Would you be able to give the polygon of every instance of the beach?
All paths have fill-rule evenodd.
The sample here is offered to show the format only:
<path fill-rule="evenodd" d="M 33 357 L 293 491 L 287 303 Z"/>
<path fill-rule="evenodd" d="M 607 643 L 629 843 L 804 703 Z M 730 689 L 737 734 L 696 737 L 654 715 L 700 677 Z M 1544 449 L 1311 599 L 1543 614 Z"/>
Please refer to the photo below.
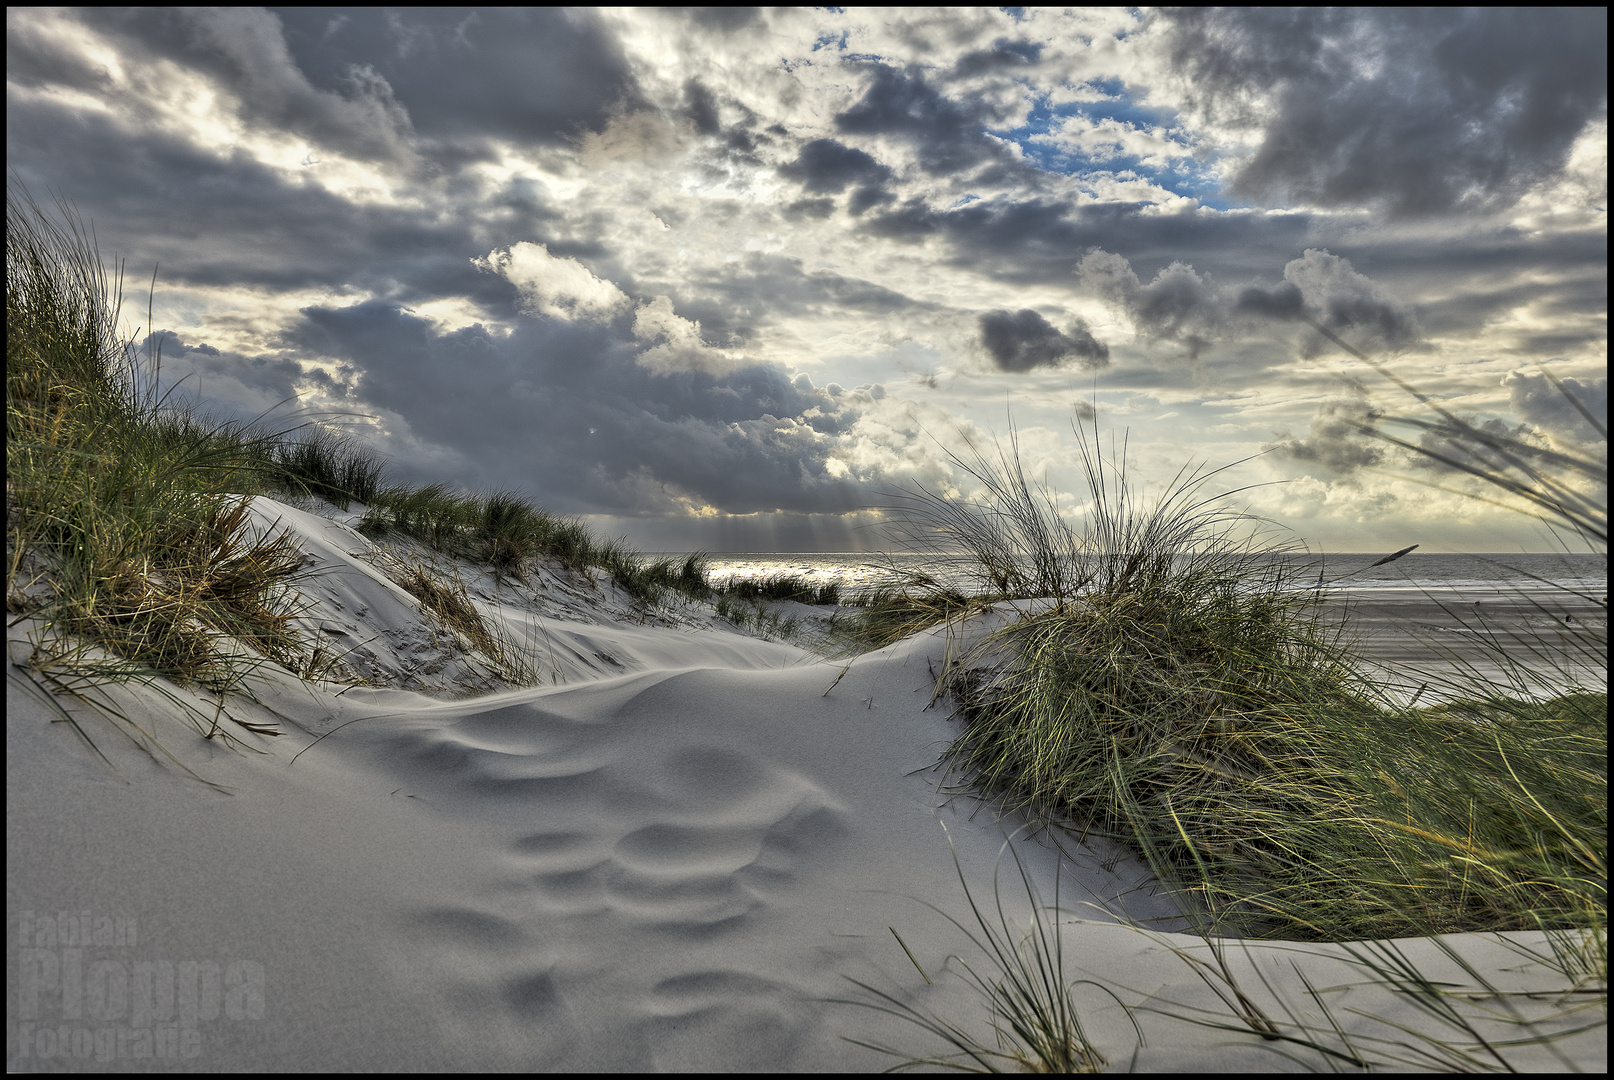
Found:
<path fill-rule="evenodd" d="M 435 632 L 346 518 L 257 498 L 260 520 L 293 530 L 318 572 L 303 584 L 307 621 L 365 650 L 373 687 L 315 684 L 267 668 L 250 703 L 163 685 L 119 688 L 109 700 L 162 746 L 154 754 L 81 704 L 53 698 L 26 674 L 33 624 L 14 618 L 8 631 L 8 1069 L 16 1071 L 501 1070 L 866 1071 L 896 1065 L 868 1042 L 920 1057 L 947 1049 L 917 1027 L 845 999 L 879 1002 L 848 980 L 879 987 L 993 1041 L 990 1010 L 961 977 L 960 959 L 983 971 L 984 958 L 945 916 L 975 929 L 966 886 L 984 913 L 1023 933 L 1033 909 L 1027 889 L 1058 905 L 1066 981 L 1093 980 L 1076 991 L 1087 1037 L 1111 1069 L 1253 1071 L 1323 1067 L 1323 1056 L 1291 1044 L 1195 1025 L 1189 1016 L 1237 1022 L 1213 987 L 1172 949 L 1210 956 L 1137 859 L 1102 841 L 1024 834 L 1021 821 L 949 789 L 935 763 L 959 729 L 946 701 L 934 701 L 936 671 L 1011 612 L 998 609 L 846 661 L 740 631 L 695 610 L 649 618 L 603 584 L 547 569 L 525 594 L 472 580 L 471 595 L 532 646 L 541 685 L 463 696 L 479 673 Z M 1364 1039 L 1405 1039 L 1392 1025 L 1451 1036 L 1407 998 L 1365 977 L 1342 945 L 1228 941 L 1224 955 L 1245 991 L 1272 1013 L 1327 1027 L 1308 981 L 1346 1030 Z M 1562 1016 L 1561 976 L 1528 955 L 1546 951 L 1542 933 L 1513 932 L 1394 943 L 1432 977 L 1472 985 L 1442 944 L 1509 996 L 1507 1004 L 1558 1033 L 1587 1024 L 1585 1014 Z M 1447 615 L 1427 600 L 1388 597 L 1356 613 L 1372 659 L 1444 659 L 1432 643 Z M 1517 1068 L 1605 1070 L 1602 1026 L 1509 1053 Z M 179 717 L 182 703 L 211 718 L 222 709 L 273 736 L 222 721 L 240 745 L 207 738 Z M 1564 631 L 1521 608 L 1496 608 L 1496 620 L 1545 640 Z M 1517 1029 L 1481 1020 L 1492 1037 Z"/>
<path fill-rule="evenodd" d="M 1328 616 L 1340 625 L 1355 654 L 1385 674 L 1386 679 L 1413 689 L 1424 685 L 1448 697 L 1464 686 L 1476 687 L 1485 682 L 1507 686 L 1509 665 L 1501 657 L 1530 658 L 1536 668 L 1555 671 L 1561 668 L 1587 685 L 1606 686 L 1607 608 L 1590 598 L 1552 587 L 1469 587 L 1460 589 L 1401 588 L 1342 593 L 1327 603 Z M 1517 688 L 1540 696 L 1544 685 Z"/>

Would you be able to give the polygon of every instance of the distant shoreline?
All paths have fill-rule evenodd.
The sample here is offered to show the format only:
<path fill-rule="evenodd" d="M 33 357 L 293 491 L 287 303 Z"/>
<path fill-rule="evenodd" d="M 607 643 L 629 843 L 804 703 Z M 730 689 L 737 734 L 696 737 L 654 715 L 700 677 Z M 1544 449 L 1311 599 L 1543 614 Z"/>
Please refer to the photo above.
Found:
<path fill-rule="evenodd" d="M 1303 557 L 1311 564 L 1299 574 L 1313 578 L 1321 569 L 1332 591 L 1355 594 L 1395 590 L 1434 590 L 1441 597 L 1453 592 L 1494 590 L 1549 591 L 1561 586 L 1599 595 L 1607 594 L 1607 557 L 1595 554 L 1486 553 L 1460 554 L 1416 552 L 1380 569 L 1369 566 L 1384 553 Z M 816 582 L 838 579 L 847 593 L 891 582 L 891 572 L 923 571 L 967 591 L 973 590 L 974 561 L 967 556 L 937 554 L 830 552 L 708 553 L 705 560 L 713 579 L 766 577 L 775 574 L 791 574 Z M 685 553 L 649 553 L 650 557 L 683 558 Z"/>

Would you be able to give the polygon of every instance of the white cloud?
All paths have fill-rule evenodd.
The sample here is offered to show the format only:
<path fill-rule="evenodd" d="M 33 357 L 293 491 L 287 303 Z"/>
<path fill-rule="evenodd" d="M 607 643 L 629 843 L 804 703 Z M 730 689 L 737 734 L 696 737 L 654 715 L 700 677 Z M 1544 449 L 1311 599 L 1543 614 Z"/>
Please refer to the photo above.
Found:
<path fill-rule="evenodd" d="M 699 322 L 686 319 L 676 314 L 670 299 L 664 295 L 658 295 L 653 300 L 640 306 L 635 315 L 633 330 L 635 337 L 644 342 L 656 342 L 638 355 L 638 362 L 642 367 L 659 374 L 699 370 L 715 375 L 725 374 L 737 368 L 742 363 L 723 350 L 711 347 L 703 341 Z"/>
<path fill-rule="evenodd" d="M 1113 118 L 1094 120 L 1081 115 L 1064 116 L 1045 134 L 1032 136 L 1031 141 L 1047 144 L 1067 153 L 1079 153 L 1097 161 L 1107 161 L 1117 158 L 1136 158 L 1148 166 L 1163 167 L 1171 162 L 1193 156 L 1194 148 L 1190 143 L 1180 140 L 1174 133 L 1158 127 L 1144 128 Z"/>
<path fill-rule="evenodd" d="M 575 259 L 550 255 L 546 245 L 522 241 L 503 251 L 495 249 L 485 258 L 472 259 L 474 265 L 504 277 L 520 291 L 524 305 L 529 311 L 569 321 L 584 320 L 605 321 L 630 303 L 628 297 L 612 282 L 599 278 Z"/>

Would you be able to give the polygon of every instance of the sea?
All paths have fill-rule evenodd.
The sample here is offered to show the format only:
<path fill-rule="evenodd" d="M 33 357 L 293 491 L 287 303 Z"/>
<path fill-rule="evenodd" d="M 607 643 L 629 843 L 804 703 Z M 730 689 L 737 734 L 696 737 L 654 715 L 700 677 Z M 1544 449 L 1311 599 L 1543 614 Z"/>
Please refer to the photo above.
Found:
<path fill-rule="evenodd" d="M 1393 593 L 1416 593 L 1436 596 L 1483 591 L 1569 590 L 1588 597 L 1607 598 L 1607 556 L 1582 553 L 1491 553 L 1453 554 L 1416 551 L 1376 566 L 1389 553 L 1318 555 L 1289 557 L 1301 571 L 1296 580 L 1311 583 L 1321 581 L 1334 590 L 1385 597 Z M 983 587 L 968 556 L 860 553 L 782 553 L 707 553 L 708 567 L 713 583 L 790 574 L 816 584 L 839 581 L 844 597 L 922 572 L 940 583 L 973 592 Z M 684 553 L 660 553 L 681 558 Z"/>

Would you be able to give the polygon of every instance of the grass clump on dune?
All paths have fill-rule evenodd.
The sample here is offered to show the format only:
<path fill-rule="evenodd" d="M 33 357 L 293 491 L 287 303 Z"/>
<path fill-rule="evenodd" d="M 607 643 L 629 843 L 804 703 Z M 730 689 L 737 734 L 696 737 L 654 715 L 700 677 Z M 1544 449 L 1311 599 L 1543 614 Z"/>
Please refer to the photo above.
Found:
<path fill-rule="evenodd" d="M 383 491 L 384 467 L 374 454 L 336 433 L 322 428 L 314 428 L 309 434 L 292 441 L 273 441 L 267 446 L 260 472 L 267 487 L 292 494 L 317 497 L 345 510 L 354 501 L 369 504 Z"/>
<path fill-rule="evenodd" d="M 738 579 L 724 584 L 720 590 L 725 595 L 744 601 L 791 601 L 808 605 L 835 606 L 841 602 L 841 587 L 839 582 L 831 581 L 815 583 L 802 576 L 786 573 L 779 573 L 758 578 Z"/>
<path fill-rule="evenodd" d="M 912 574 L 899 583 L 880 586 L 852 598 L 846 605 L 851 609 L 847 617 L 836 621 L 835 634 L 847 650 L 859 652 L 883 648 L 925 629 L 991 607 L 991 595 L 971 597 L 954 588 L 943 587 L 926 574 Z"/>
<path fill-rule="evenodd" d="M 1323 592 L 1298 580 L 1282 552 L 1238 536 L 1241 516 L 1198 494 L 1208 474 L 1181 475 L 1160 501 L 1139 506 L 1124 475 L 1083 439 L 1091 527 L 1071 529 L 1048 490 L 1032 487 L 1009 454 L 958 463 L 982 481 L 989 498 L 974 506 L 921 492 L 909 501 L 911 533 L 946 551 L 971 550 L 987 590 L 972 600 L 933 584 L 891 591 L 869 606 L 868 645 L 995 603 L 1020 615 L 949 666 L 938 684 L 954 698 L 965 730 L 945 755 L 973 792 L 1026 812 L 1032 822 L 1113 836 L 1137 849 L 1203 935 L 1210 960 L 1163 940 L 1217 994 L 1227 1011 L 1121 1003 L 1131 1021 L 1150 1011 L 1250 1037 L 1299 1067 L 1414 1068 L 1448 1071 L 1513 1070 L 1517 1052 L 1539 1047 L 1573 1069 L 1553 1043 L 1606 1024 L 1607 688 L 1575 684 L 1576 665 L 1517 656 L 1502 683 L 1482 681 L 1473 667 L 1441 686 L 1449 700 L 1417 708 L 1381 691 L 1322 617 Z M 916 1057 L 864 1043 L 916 1066 L 973 1070 L 1096 1071 L 1104 1057 L 1088 1040 L 1061 970 L 1060 909 L 1042 907 L 1027 877 L 1031 929 L 998 941 L 964 885 L 984 941 L 962 926 L 999 975 L 963 969 L 991 1012 L 995 1047 L 898 996 L 853 979 L 869 998 L 850 1001 L 916 1024 L 951 1047 L 950 1055 Z M 1299 1009 L 1280 996 L 1278 1020 L 1246 995 L 1224 958 L 1227 934 L 1338 942 L 1366 980 L 1392 988 L 1430 1021 L 1422 1028 L 1361 1012 L 1349 1023 L 1296 966 L 1309 1001 Z M 1545 966 L 1566 980 L 1550 1006 L 1531 1013 L 1437 935 L 1433 943 L 1473 984 L 1431 980 L 1389 938 L 1500 930 L 1546 930 L 1544 945 L 1505 941 L 1524 967 Z M 1606 511 L 1562 519 L 1584 537 L 1606 528 Z M 1577 995 L 1604 1009 L 1605 1020 L 1580 1020 Z M 1550 696 L 1522 694 L 1552 684 Z M 1362 1033 L 1360 1017 L 1381 1025 Z"/>
<path fill-rule="evenodd" d="M 527 581 L 527 564 L 534 559 L 553 559 L 574 572 L 588 574 L 597 569 L 636 601 L 654 606 L 674 594 L 701 601 L 712 594 L 704 554 L 695 553 L 681 559 L 648 560 L 619 540 L 600 542 L 578 521 L 549 514 L 515 493 L 501 492 L 483 495 L 453 493 L 442 483 L 419 488 L 385 487 L 371 495 L 359 529 L 376 538 L 394 530 L 426 542 L 435 549 L 475 560 L 522 581 Z"/>
<path fill-rule="evenodd" d="M 244 676 L 267 661 L 313 676 L 329 666 L 330 658 L 292 631 L 298 600 L 290 588 L 303 562 L 289 536 L 254 529 L 244 494 L 256 489 L 267 439 L 239 425 L 208 424 L 186 411 L 164 408 L 117 326 L 121 284 L 108 276 L 92 240 L 65 209 L 66 225 L 55 224 L 30 201 L 8 194 L 7 273 L 7 611 L 36 618 L 45 630 L 27 663 L 58 691 L 79 692 L 101 683 L 169 679 L 224 694 L 241 688 Z M 218 731 L 217 724 L 198 721 L 208 735 Z"/>
<path fill-rule="evenodd" d="M 938 545 L 975 552 L 983 573 L 1022 615 L 975 647 L 942 677 L 966 726 L 947 758 L 974 790 L 1067 827 L 1113 835 L 1132 843 L 1212 926 L 1248 934 L 1346 941 L 1455 931 L 1579 927 L 1599 916 L 1607 883 L 1601 843 L 1606 823 L 1606 694 L 1590 690 L 1535 703 L 1495 693 L 1422 709 L 1400 706 L 1357 666 L 1337 629 L 1322 618 L 1324 593 L 1299 579 L 1294 562 L 1247 530 L 1248 520 L 1202 490 L 1214 473 L 1182 473 L 1159 501 L 1141 506 L 1124 472 L 1082 438 L 1091 525 L 1079 532 L 1060 513 L 1052 494 L 1029 484 L 1008 453 L 961 463 L 988 491 L 988 501 L 972 506 L 920 492 L 910 503 L 911 516 Z M 939 588 L 931 615 L 960 610 Z"/>

